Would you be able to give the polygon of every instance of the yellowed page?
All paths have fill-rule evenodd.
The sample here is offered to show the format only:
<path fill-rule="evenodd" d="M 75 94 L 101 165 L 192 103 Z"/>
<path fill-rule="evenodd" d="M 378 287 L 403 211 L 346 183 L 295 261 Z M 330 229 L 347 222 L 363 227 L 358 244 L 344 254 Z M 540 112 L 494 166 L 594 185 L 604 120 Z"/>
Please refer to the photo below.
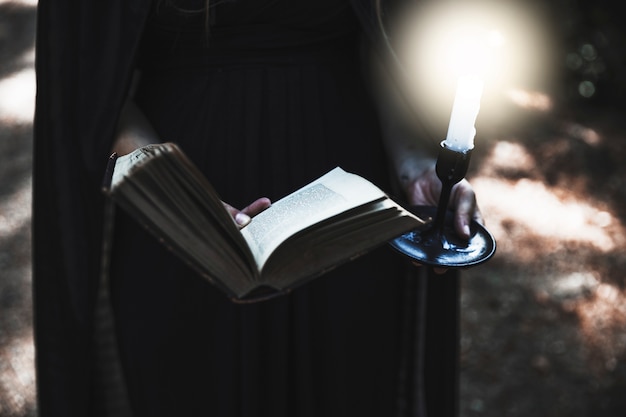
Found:
<path fill-rule="evenodd" d="M 345 172 L 342 168 L 337 167 L 317 180 L 276 202 L 269 208 L 253 218 L 252 222 L 241 231 L 254 255 L 256 262 L 261 270 L 272 252 L 286 239 L 297 232 L 324 220 L 353 208 L 381 198 L 385 196 L 384 192 L 370 182 L 359 176 Z"/>

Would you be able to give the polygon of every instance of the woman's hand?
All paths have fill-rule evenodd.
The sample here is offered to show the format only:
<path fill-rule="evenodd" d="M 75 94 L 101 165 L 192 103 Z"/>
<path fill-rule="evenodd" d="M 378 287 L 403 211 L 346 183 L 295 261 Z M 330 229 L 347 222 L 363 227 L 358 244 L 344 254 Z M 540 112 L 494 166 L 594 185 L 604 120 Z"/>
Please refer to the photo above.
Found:
<path fill-rule="evenodd" d="M 113 147 L 113 151 L 120 155 L 125 155 L 140 147 L 145 146 L 151 143 L 156 143 L 160 142 L 159 138 L 151 124 L 144 114 L 134 102 L 128 99 L 122 111 L 118 125 L 117 133 Z M 222 203 L 240 228 L 248 224 L 254 216 L 267 208 L 271 205 L 270 199 L 264 197 L 256 200 L 241 211 L 226 203 Z"/>
<path fill-rule="evenodd" d="M 485 223 L 477 203 L 475 193 L 469 182 L 465 178 L 453 187 L 450 198 L 449 208 L 454 211 L 454 226 L 458 235 L 466 239 L 470 239 L 470 226 L 471 220 L 475 220 L 481 224 Z M 441 180 L 436 176 L 435 166 L 427 169 L 420 175 L 411 181 L 407 181 L 403 184 L 408 202 L 412 205 L 421 205 L 436 206 L 439 202 L 439 197 L 441 190 Z M 448 268 L 434 268 L 434 271 L 439 274 L 445 273 Z M 417 266 L 421 266 L 419 263 L 413 262 Z"/>
<path fill-rule="evenodd" d="M 466 239 L 470 239 L 470 224 L 473 219 L 483 225 L 484 221 L 476 200 L 476 195 L 468 180 L 464 179 L 453 187 L 450 198 L 449 207 L 454 213 L 454 224 L 456 232 L 462 237 Z M 409 204 L 414 205 L 422 205 L 437 206 L 439 202 L 439 197 L 441 190 L 441 182 L 436 173 L 434 166 L 426 170 L 412 181 L 403 184 L 405 193 Z"/>
<path fill-rule="evenodd" d="M 239 210 L 224 202 L 223 203 L 224 206 L 234 219 L 236 224 L 241 228 L 247 225 L 251 220 L 251 218 L 258 214 L 269 207 L 270 207 L 271 203 L 270 199 L 263 197 L 256 200 L 242 210 Z"/>

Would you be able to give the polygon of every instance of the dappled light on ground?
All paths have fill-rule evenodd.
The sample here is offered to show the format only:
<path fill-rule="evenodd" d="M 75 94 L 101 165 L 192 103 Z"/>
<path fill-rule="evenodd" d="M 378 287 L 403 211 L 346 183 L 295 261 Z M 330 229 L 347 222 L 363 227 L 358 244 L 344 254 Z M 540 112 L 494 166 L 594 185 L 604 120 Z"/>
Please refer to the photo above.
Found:
<path fill-rule="evenodd" d="M 626 291 L 610 284 L 599 284 L 590 290 L 590 295 L 585 299 L 570 306 L 579 318 L 581 332 L 593 370 L 600 374 L 615 371 L 618 364 L 626 355 L 626 314 Z"/>
<path fill-rule="evenodd" d="M 4 239 L 11 237 L 28 227 L 31 219 L 30 215 L 31 203 L 31 197 L 32 185 L 29 177 L 21 183 L 17 185 L 17 189 L 11 194 L 2 196 L 3 198 L 0 202 L 0 235 Z"/>
<path fill-rule="evenodd" d="M 471 176 L 488 227 L 498 241 L 497 255 L 488 264 L 464 271 L 462 305 L 462 391 L 465 395 L 461 416 L 593 416 L 622 417 L 626 399 L 614 393 L 626 389 L 626 292 L 624 278 L 626 243 L 623 184 L 626 177 L 626 149 L 622 149 L 623 130 L 606 122 L 620 120 L 617 111 L 611 116 L 605 113 L 593 123 L 584 122 L 591 117 L 577 117 L 575 111 L 552 108 L 544 95 L 520 92 L 510 100 L 522 117 L 484 140 L 484 150 Z"/>
<path fill-rule="evenodd" d="M 31 285 L 31 259 L 30 236 L 31 207 L 32 121 L 34 110 L 35 86 L 34 59 L 34 30 L 36 1 L 21 0 L 13 1 L 0 0 L 0 315 L 0 417 L 33 417 L 37 416 L 35 383 Z"/>
<path fill-rule="evenodd" d="M 28 68 L 16 73 L 8 76 L 0 80 L 0 118 L 3 123 L 27 123 L 32 120 L 34 113 L 35 81 L 35 74 L 33 68 Z"/>
<path fill-rule="evenodd" d="M 500 250 L 515 261 L 530 261 L 543 253 L 553 250 L 560 245 L 583 244 L 589 245 L 601 252 L 608 252 L 623 244 L 624 231 L 619 222 L 612 214 L 600 207 L 596 207 L 588 201 L 582 201 L 572 197 L 556 195 L 541 182 L 523 179 L 513 183 L 491 179 L 478 179 L 472 182 L 479 195 L 492 232 L 503 241 Z M 513 243 L 512 247 L 507 246 L 507 242 Z"/>
<path fill-rule="evenodd" d="M 28 335 L 22 337 L 16 338 L 3 345 L 0 351 L 0 356 L 10 358 L 10 360 L 0 362 L 0 392 L 3 394 L 0 402 L 0 416 L 24 416 L 33 415 L 34 411 L 35 397 L 35 376 L 33 366 L 34 349 L 32 336 Z"/>
<path fill-rule="evenodd" d="M 626 118 L 617 108 L 578 107 L 533 87 L 514 89 L 499 106 L 485 106 L 481 112 L 484 118 L 499 116 L 501 110 L 506 116 L 479 128 L 469 178 L 475 189 L 489 230 L 495 235 L 498 245 L 496 256 L 485 264 L 464 271 L 462 276 L 460 417 L 563 417 L 623 417 L 626 406 L 626 285 L 624 278 L 626 265 Z M 32 323 L 30 227 L 33 99 L 35 94 L 33 41 L 36 0 L 0 0 L 0 137 L 0 417 L 36 417 Z"/>
<path fill-rule="evenodd" d="M 553 102 L 547 94 L 539 92 L 533 92 L 520 89 L 513 89 L 509 91 L 508 95 L 511 101 L 522 108 L 527 109 L 541 111 L 550 111 L 553 107 Z"/>

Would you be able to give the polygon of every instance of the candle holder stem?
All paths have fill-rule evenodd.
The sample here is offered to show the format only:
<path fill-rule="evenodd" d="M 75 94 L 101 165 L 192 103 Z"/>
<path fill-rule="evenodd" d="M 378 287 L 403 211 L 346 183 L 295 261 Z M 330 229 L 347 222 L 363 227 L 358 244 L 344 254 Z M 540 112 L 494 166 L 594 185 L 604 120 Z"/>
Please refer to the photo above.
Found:
<path fill-rule="evenodd" d="M 446 215 L 448 208 L 452 188 L 454 184 L 442 183 L 442 188 L 438 203 L 436 215 L 433 221 L 432 228 L 442 233 L 443 233 L 445 223 Z"/>

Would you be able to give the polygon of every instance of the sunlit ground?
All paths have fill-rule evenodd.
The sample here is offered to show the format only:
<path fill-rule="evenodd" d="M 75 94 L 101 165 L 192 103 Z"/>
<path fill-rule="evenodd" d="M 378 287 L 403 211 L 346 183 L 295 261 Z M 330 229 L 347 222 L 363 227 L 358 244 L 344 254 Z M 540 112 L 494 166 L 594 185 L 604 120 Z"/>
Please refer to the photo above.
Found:
<path fill-rule="evenodd" d="M 493 176 L 506 160 L 506 169 L 515 168 L 527 172 L 531 178 L 538 163 L 518 144 L 502 141 L 496 143 L 481 169 L 472 182 L 480 199 L 482 208 L 490 229 L 498 240 L 498 256 L 507 259 L 508 263 L 522 266 L 527 265 L 529 272 L 541 271 L 545 274 L 541 280 L 529 277 L 540 300 L 545 297 L 564 298 L 563 307 L 578 316 L 581 340 L 593 352 L 594 360 L 601 357 L 610 369 L 615 368 L 617 357 L 626 357 L 626 335 L 616 334 L 626 328 L 626 296 L 621 279 L 617 282 L 603 282 L 603 275 L 612 273 L 621 278 L 620 271 L 610 271 L 601 261 L 603 255 L 623 252 L 626 247 L 626 232 L 623 222 L 604 202 L 591 199 L 572 190 L 561 188 L 552 189 L 539 180 L 528 179 L 508 180 Z M 555 261 L 566 263 L 555 268 L 550 263 Z M 588 263 L 590 257 L 595 258 L 593 263 Z"/>
<path fill-rule="evenodd" d="M 620 165 L 624 154 L 616 154 L 624 135 L 615 133 L 615 127 L 598 122 L 598 127 L 585 126 L 553 112 L 551 98 L 542 93 L 519 90 L 509 96 L 519 113 L 525 115 L 520 124 L 486 139 L 486 150 L 471 179 L 489 228 L 499 242 L 496 257 L 488 264 L 466 271 L 463 283 L 462 379 L 463 415 L 552 416 L 622 416 L 626 404 L 618 392 L 626 387 L 626 375 L 623 364 L 626 357 L 626 295 L 623 277 L 626 236 L 622 196 L 624 170 Z M 589 162 L 596 153 L 603 158 Z M 616 123 L 621 116 L 615 114 L 611 120 Z"/>
<path fill-rule="evenodd" d="M 555 112 L 554 102 L 547 93 L 521 88 L 511 91 L 501 108 L 523 115 L 522 122 L 508 122 L 480 131 L 469 177 L 476 190 L 487 225 L 498 241 L 497 255 L 487 263 L 463 272 L 461 356 L 461 416 L 543 416 L 622 416 L 626 406 L 623 396 L 626 385 L 626 292 L 623 280 L 626 261 L 622 259 L 626 244 L 623 181 L 625 170 L 620 167 L 603 171 L 618 154 L 623 129 L 583 123 Z M 30 232 L 32 121 L 35 86 L 33 40 L 35 1 L 0 1 L 0 62 L 11 64 L 0 66 L 0 417 L 36 416 L 30 283 Z M 589 156 L 598 154 L 600 159 L 589 162 Z M 17 34 L 25 41 L 15 40 Z"/>
<path fill-rule="evenodd" d="M 2 115 L 2 121 L 8 123 L 28 123 L 32 120 L 33 108 L 34 104 L 32 98 L 34 97 L 35 85 L 34 81 L 35 77 L 34 69 L 31 67 L 9 76 L 0 81 L 0 115 Z M 34 50 L 28 52 L 24 57 L 24 64 L 33 63 L 34 55 Z"/>
<path fill-rule="evenodd" d="M 35 89 L 34 58 L 34 33 L 35 1 L 10 1 L 0 0 L 0 7 L 0 417 L 36 416 L 34 358 L 30 280 L 30 232 L 32 123 Z"/>

